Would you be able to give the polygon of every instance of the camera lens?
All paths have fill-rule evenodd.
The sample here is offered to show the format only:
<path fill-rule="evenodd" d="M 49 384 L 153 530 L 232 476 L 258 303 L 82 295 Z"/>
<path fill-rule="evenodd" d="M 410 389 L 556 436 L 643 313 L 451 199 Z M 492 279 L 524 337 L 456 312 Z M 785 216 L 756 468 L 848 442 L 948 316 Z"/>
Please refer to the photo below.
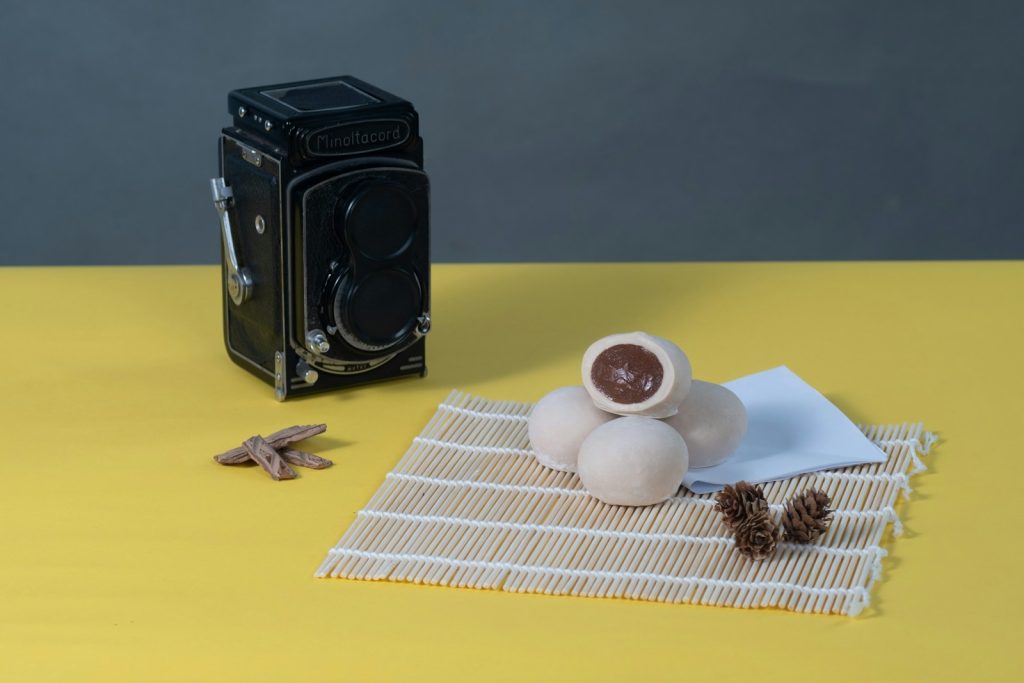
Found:
<path fill-rule="evenodd" d="M 355 248 L 364 255 L 372 259 L 381 260 L 395 257 L 407 248 L 411 242 L 416 228 L 416 210 L 408 194 L 399 188 L 386 185 L 377 185 L 365 189 L 352 200 L 344 214 L 344 228 Z"/>
<path fill-rule="evenodd" d="M 383 349 L 400 341 L 412 331 L 422 310 L 422 294 L 418 279 L 412 274 L 404 270 L 390 269 L 370 273 L 349 288 L 342 285 L 338 290 L 334 313 L 341 334 L 352 346 L 367 351 Z"/>

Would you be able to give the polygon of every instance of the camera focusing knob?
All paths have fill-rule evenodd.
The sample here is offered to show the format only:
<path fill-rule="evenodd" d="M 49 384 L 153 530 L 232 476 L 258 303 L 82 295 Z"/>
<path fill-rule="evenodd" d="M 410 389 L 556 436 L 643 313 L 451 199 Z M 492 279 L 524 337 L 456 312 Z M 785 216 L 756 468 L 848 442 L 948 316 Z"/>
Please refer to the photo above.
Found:
<path fill-rule="evenodd" d="M 251 280 L 244 271 L 229 273 L 227 285 L 229 296 L 236 305 L 243 303 L 249 296 L 252 284 Z"/>
<path fill-rule="evenodd" d="M 419 316 L 417 320 L 418 322 L 416 330 L 417 334 L 421 336 L 428 334 L 431 329 L 432 323 L 430 314 L 426 311 L 423 315 Z"/>
<path fill-rule="evenodd" d="M 326 335 L 322 330 L 315 329 L 308 332 L 306 336 L 306 343 L 308 348 L 315 353 L 327 353 L 331 347 Z"/>
<path fill-rule="evenodd" d="M 300 360 L 296 366 L 296 372 L 303 380 L 309 384 L 315 384 L 319 377 L 319 373 L 315 369 L 311 368 L 305 360 Z"/>

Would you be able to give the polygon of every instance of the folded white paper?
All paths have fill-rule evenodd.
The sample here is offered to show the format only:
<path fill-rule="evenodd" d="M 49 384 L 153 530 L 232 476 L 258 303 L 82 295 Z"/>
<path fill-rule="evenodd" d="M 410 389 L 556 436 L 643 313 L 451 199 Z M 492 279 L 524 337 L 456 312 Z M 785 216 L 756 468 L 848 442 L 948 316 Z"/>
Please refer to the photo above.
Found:
<path fill-rule="evenodd" d="M 737 451 L 724 462 L 715 466 L 689 470 L 682 483 L 694 493 L 709 493 L 741 480 L 758 483 L 782 479 L 804 473 L 859 464 L 885 462 L 886 454 L 868 440 L 857 426 L 826 398 L 785 366 L 781 366 L 725 383 L 745 404 L 748 416 L 748 429 Z"/>

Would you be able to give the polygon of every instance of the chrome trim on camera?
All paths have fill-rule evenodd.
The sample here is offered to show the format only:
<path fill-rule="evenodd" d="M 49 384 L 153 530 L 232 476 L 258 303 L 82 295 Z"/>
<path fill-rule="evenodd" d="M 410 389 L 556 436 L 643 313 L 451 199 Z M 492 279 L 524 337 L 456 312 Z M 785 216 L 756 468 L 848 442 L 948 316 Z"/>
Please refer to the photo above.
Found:
<path fill-rule="evenodd" d="M 330 344 L 324 332 L 318 329 L 315 329 L 308 332 L 306 336 L 306 343 L 309 350 L 314 353 L 326 353 L 330 351 Z"/>
<path fill-rule="evenodd" d="M 239 143 L 237 143 L 241 151 L 242 158 L 246 161 L 257 167 L 261 167 L 263 162 L 263 156 L 259 151 L 247 147 Z"/>
<path fill-rule="evenodd" d="M 367 360 L 342 360 L 330 358 L 310 351 L 304 348 L 295 348 L 296 353 L 310 368 L 336 375 L 348 375 L 359 374 L 373 370 L 393 360 L 402 350 L 399 350 L 387 355 Z"/>
<path fill-rule="evenodd" d="M 286 396 L 286 391 L 287 387 L 285 373 L 285 357 L 283 352 L 275 352 L 275 370 L 274 374 L 275 398 L 279 401 L 283 401 Z"/>

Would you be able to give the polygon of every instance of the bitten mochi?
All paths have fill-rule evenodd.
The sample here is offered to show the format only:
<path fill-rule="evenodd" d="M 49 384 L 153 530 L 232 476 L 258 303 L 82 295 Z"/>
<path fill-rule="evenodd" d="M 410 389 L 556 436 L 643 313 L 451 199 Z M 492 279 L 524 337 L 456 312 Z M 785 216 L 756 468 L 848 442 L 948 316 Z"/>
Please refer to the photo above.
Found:
<path fill-rule="evenodd" d="M 687 471 L 688 453 L 686 443 L 677 431 L 662 421 L 647 417 L 632 416 L 617 418 L 594 429 L 579 448 L 578 473 L 583 484 L 591 494 L 607 504 L 638 506 L 660 503 L 676 493 Z"/>
<path fill-rule="evenodd" d="M 596 406 L 603 410 L 625 416 L 634 415 L 665 418 L 676 414 L 690 387 L 692 376 L 692 369 L 686 354 L 673 342 L 641 332 L 633 332 L 607 336 L 593 343 L 584 354 L 582 362 L 582 382 Z"/>
<path fill-rule="evenodd" d="M 719 464 L 728 458 L 738 447 L 746 432 L 747 424 L 747 413 L 742 401 L 725 386 L 693 379 L 688 394 L 680 406 L 677 414 L 663 421 L 678 431 L 688 446 L 690 468 L 701 468 Z"/>
<path fill-rule="evenodd" d="M 612 420 L 615 416 L 600 410 L 594 405 L 585 389 L 577 385 L 557 389 L 544 396 L 535 406 L 528 420 L 528 433 L 531 445 L 538 461 L 547 467 L 560 471 L 577 472 L 577 453 L 583 441 L 595 428 Z"/>

